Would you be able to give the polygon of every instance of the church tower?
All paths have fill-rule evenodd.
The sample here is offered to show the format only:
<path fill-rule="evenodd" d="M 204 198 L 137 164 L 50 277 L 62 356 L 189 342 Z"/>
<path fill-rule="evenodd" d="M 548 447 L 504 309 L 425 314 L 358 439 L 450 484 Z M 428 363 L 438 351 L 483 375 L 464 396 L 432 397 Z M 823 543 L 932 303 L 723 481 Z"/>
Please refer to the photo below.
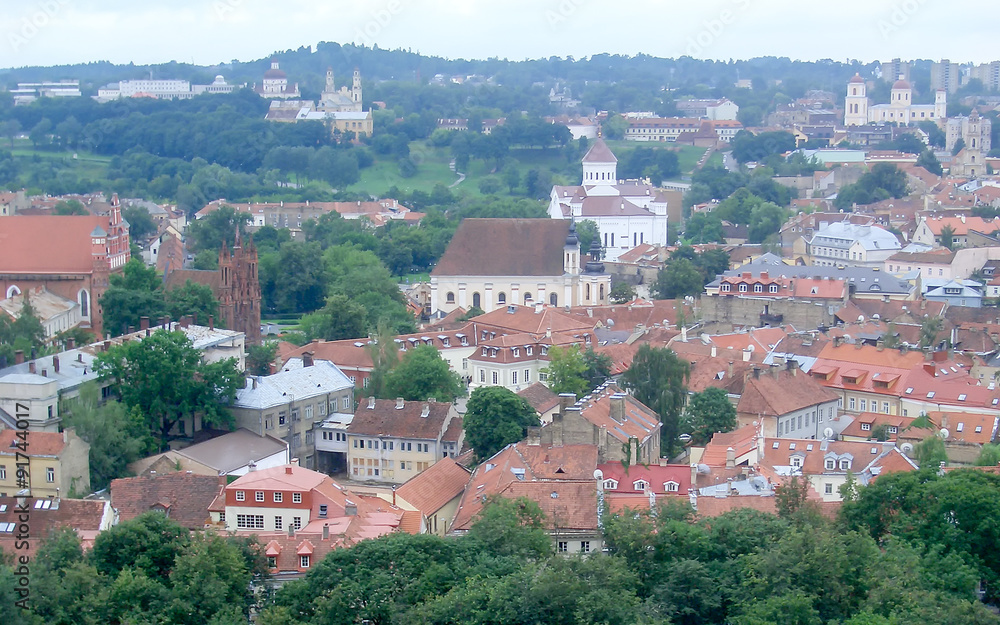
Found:
<path fill-rule="evenodd" d="M 242 245 L 240 233 L 238 227 L 234 244 L 231 254 L 224 243 L 220 253 L 219 261 L 220 283 L 220 314 L 227 328 L 244 333 L 247 345 L 256 345 L 261 343 L 260 325 L 261 317 L 260 309 L 261 297 L 257 266 L 258 256 L 252 237 L 246 249 Z"/>
<path fill-rule="evenodd" d="M 334 75 L 332 67 L 328 67 L 326 71 L 325 87 L 323 95 L 326 100 L 326 94 L 330 94 L 334 93 L 335 89 Z"/>
<path fill-rule="evenodd" d="M 844 122 L 846 126 L 861 126 L 868 124 L 868 99 L 866 93 L 866 85 L 864 79 L 857 73 L 849 80 L 845 102 L 845 120 Z"/>
<path fill-rule="evenodd" d="M 359 68 L 355 67 L 353 74 L 352 95 L 353 100 L 358 106 L 359 111 L 362 100 L 362 90 L 360 72 Z"/>
<path fill-rule="evenodd" d="M 938 89 L 935 94 L 935 106 L 934 115 L 939 124 L 943 124 L 945 119 L 947 118 L 947 91 L 943 89 Z"/>
<path fill-rule="evenodd" d="M 619 195 L 614 187 L 617 183 L 617 158 L 600 136 L 594 143 L 582 160 L 583 186 L 587 188 L 587 195 Z"/>

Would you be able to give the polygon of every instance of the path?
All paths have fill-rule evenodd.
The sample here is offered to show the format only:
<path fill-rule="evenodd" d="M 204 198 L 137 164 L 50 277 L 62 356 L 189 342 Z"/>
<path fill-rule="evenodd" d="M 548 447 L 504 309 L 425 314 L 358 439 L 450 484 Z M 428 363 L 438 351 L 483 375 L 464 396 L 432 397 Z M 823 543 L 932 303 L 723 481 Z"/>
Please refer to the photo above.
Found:
<path fill-rule="evenodd" d="M 449 188 L 453 188 L 455 187 L 465 180 L 466 176 L 465 174 L 460 172 L 456 172 L 456 169 L 455 159 L 452 159 L 449 164 L 450 170 L 457 173 L 459 177 L 456 181 L 449 185 Z"/>

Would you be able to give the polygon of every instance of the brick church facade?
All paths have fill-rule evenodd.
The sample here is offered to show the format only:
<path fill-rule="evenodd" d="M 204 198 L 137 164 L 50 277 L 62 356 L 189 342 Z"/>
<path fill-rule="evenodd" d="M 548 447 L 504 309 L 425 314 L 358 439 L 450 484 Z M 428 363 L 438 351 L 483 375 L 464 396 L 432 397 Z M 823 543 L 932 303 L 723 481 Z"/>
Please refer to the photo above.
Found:
<path fill-rule="evenodd" d="M 244 333 L 246 344 L 261 344 L 261 292 L 258 275 L 258 253 L 251 237 L 246 248 L 242 247 L 241 236 L 238 229 L 232 251 L 224 244 L 220 251 L 219 262 L 219 286 L 217 296 L 219 300 L 220 314 L 227 328 Z"/>
<path fill-rule="evenodd" d="M 100 299 L 108 287 L 111 273 L 120 273 L 130 258 L 129 224 L 122 217 L 118 196 L 113 195 L 109 215 L 93 216 L 53 216 L 19 215 L 0 217 L 0 300 L 41 287 L 68 300 L 76 302 L 80 309 L 81 327 L 88 328 L 99 337 L 105 334 Z M 108 332 L 118 335 L 118 329 L 108 328 Z"/>

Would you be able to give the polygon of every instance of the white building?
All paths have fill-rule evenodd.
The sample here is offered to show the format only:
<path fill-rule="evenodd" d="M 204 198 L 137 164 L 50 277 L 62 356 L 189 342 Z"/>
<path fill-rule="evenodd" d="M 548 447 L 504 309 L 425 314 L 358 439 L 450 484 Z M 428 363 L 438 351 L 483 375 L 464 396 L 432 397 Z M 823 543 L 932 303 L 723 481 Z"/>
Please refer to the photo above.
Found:
<path fill-rule="evenodd" d="M 877 225 L 860 225 L 847 222 L 834 222 L 819 229 L 809 242 L 809 252 L 812 257 L 812 264 L 819 266 L 858 266 L 882 268 L 889 257 L 900 251 L 902 247 L 895 235 Z"/>
<path fill-rule="evenodd" d="M 668 245 L 667 200 L 665 195 L 651 185 L 638 181 L 618 181 L 617 176 L 617 159 L 603 140 L 599 138 L 583 158 L 583 178 L 581 186 L 554 186 L 550 195 L 549 216 L 554 219 L 590 220 L 595 222 L 600 230 L 606 261 L 615 262 L 620 254 L 641 244 Z"/>
<path fill-rule="evenodd" d="M 871 123 L 880 123 L 891 122 L 901 124 L 916 124 L 922 121 L 933 121 L 943 123 L 947 116 L 947 92 L 940 89 L 936 91 L 934 104 L 914 104 L 912 100 L 912 88 L 909 82 L 899 79 L 892 86 L 889 104 L 871 104 L 866 92 L 866 82 L 857 74 L 849 80 L 845 104 L 845 126 L 859 126 Z"/>

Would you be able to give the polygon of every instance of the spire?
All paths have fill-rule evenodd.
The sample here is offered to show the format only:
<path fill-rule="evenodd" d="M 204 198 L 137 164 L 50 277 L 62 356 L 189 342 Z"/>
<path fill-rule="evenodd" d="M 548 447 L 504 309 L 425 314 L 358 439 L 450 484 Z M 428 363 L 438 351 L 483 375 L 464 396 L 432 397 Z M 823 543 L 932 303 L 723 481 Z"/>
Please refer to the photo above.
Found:
<path fill-rule="evenodd" d="M 242 247 L 241 240 L 241 235 L 239 225 L 237 223 L 236 230 L 234 246 L 234 250 Z"/>
<path fill-rule="evenodd" d="M 603 274 L 605 271 L 605 267 L 601 260 L 603 254 L 603 250 L 599 240 L 599 233 L 594 234 L 589 251 L 589 258 L 585 266 L 585 273 L 592 274 Z"/>
<path fill-rule="evenodd" d="M 566 247 L 578 246 L 580 242 L 576 233 L 576 228 L 575 219 L 571 218 L 571 222 L 569 228 L 568 234 L 565 243 Z"/>

